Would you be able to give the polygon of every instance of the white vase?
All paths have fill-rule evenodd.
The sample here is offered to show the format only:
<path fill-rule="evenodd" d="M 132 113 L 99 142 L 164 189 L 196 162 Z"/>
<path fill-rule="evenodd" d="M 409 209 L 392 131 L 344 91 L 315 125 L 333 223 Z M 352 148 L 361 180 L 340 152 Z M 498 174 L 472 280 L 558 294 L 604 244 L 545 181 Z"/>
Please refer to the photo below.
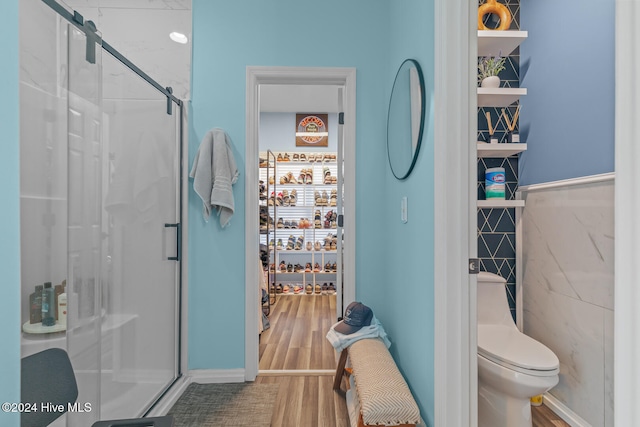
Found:
<path fill-rule="evenodd" d="M 492 76 L 484 78 L 481 82 L 481 87 L 488 88 L 498 88 L 500 85 L 500 78 L 497 76 Z"/>

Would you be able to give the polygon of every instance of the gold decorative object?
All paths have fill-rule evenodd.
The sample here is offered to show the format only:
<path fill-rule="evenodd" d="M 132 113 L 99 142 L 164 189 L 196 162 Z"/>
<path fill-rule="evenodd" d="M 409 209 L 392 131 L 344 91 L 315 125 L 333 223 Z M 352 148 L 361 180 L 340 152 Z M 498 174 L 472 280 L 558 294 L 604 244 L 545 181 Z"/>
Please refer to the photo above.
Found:
<path fill-rule="evenodd" d="M 484 24 L 484 16 L 492 13 L 498 15 L 500 19 L 500 24 L 495 30 L 505 30 L 509 29 L 512 19 L 509 9 L 503 4 L 499 3 L 495 0 L 488 0 L 478 8 L 478 30 L 494 30 L 494 29 L 486 27 Z"/>

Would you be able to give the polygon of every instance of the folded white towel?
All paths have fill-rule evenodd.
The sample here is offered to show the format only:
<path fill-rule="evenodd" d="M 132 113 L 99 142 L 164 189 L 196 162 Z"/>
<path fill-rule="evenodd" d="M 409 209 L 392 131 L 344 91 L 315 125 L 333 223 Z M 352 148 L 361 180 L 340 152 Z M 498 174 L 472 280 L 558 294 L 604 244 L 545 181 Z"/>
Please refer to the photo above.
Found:
<path fill-rule="evenodd" d="M 195 191 L 203 201 L 203 220 L 208 221 L 212 207 L 217 209 L 220 220 L 220 224 L 222 228 L 227 226 L 234 212 L 234 199 L 232 189 L 232 185 L 236 182 L 239 175 L 235 160 L 232 151 L 230 139 L 223 129 L 215 128 L 207 132 L 202 141 L 194 160 L 190 176 L 195 179 L 193 185 Z"/>

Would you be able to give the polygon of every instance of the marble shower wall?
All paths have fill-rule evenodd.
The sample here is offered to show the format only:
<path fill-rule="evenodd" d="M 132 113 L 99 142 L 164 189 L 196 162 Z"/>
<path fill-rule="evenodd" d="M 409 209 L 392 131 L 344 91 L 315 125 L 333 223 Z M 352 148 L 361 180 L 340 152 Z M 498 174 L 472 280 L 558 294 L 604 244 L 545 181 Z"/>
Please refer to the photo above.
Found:
<path fill-rule="evenodd" d="M 522 193 L 526 203 L 522 216 L 524 332 L 549 347 L 560 359 L 560 380 L 558 385 L 550 391 L 552 395 L 593 426 L 613 427 L 613 403 L 614 233 L 614 181 L 612 177 L 600 182 L 567 185 L 544 189 L 526 188 Z"/>

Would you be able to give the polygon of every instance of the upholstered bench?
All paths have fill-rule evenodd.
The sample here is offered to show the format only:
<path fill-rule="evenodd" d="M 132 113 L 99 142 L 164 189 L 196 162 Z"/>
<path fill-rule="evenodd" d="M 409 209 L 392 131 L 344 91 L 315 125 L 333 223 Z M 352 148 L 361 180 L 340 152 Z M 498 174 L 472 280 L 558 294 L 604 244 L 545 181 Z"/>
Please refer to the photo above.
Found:
<path fill-rule="evenodd" d="M 342 351 L 338 364 L 334 381 L 334 390 L 340 389 L 343 376 L 353 375 L 355 380 L 355 392 L 360 409 L 357 427 L 380 425 L 405 427 L 414 426 L 420 422 L 419 409 L 403 377 L 383 341 L 379 339 L 361 339 Z M 346 368 L 348 357 L 351 368 Z"/>

